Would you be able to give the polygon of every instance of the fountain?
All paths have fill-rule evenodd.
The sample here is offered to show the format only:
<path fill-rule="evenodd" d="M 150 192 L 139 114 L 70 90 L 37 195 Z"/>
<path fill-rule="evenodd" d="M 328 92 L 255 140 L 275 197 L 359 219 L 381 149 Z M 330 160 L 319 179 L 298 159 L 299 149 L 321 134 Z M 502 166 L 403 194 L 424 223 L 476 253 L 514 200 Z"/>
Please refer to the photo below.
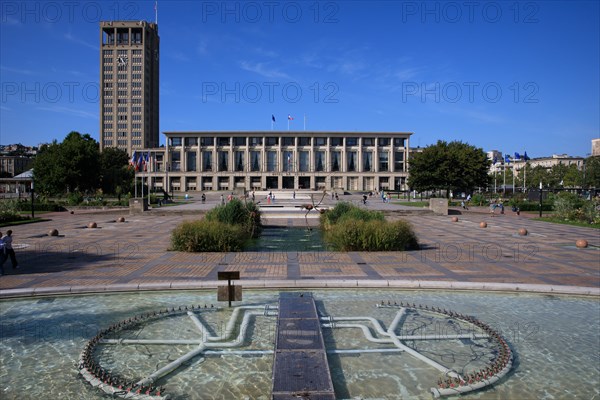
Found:
<path fill-rule="evenodd" d="M 522 295 L 360 289 L 351 291 L 343 290 L 313 291 L 336 397 L 419 398 L 452 395 L 460 392 L 484 390 L 500 398 L 514 397 L 529 398 L 546 394 L 555 396 L 566 391 L 580 397 L 592 397 L 599 389 L 587 383 L 597 381 L 595 334 L 599 323 L 597 299 L 540 295 Z M 185 397 L 190 399 L 245 398 L 267 399 L 272 389 L 273 350 L 276 336 L 279 292 L 247 291 L 243 302 L 230 309 L 214 305 L 214 292 L 142 293 L 8 300 L 0 302 L 0 379 L 5 399 L 29 397 L 74 398 L 101 398 L 108 393 L 125 398 L 152 399 Z"/>

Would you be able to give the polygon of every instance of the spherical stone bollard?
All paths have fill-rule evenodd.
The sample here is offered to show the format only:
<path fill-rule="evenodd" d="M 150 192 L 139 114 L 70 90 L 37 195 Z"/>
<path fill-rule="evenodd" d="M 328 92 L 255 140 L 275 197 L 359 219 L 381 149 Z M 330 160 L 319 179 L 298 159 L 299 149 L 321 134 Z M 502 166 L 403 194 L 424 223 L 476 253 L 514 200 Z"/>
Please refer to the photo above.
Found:
<path fill-rule="evenodd" d="M 120 223 L 125 222 L 125 218 L 123 217 L 119 217 L 117 221 L 118 222 Z"/>
<path fill-rule="evenodd" d="M 485 222 L 480 222 L 479 226 L 481 227 L 479 228 L 487 228 L 487 223 Z"/>
<path fill-rule="evenodd" d="M 97 228 L 97 224 L 95 222 L 91 222 L 88 224 L 88 228 Z"/>
<path fill-rule="evenodd" d="M 580 239 L 576 241 L 576 247 L 579 248 L 586 248 L 588 247 L 588 243 L 587 240 L 583 239 Z"/>
<path fill-rule="evenodd" d="M 526 236 L 528 233 L 527 229 L 523 228 L 520 228 L 518 231 L 519 235 L 524 236 Z"/>
<path fill-rule="evenodd" d="M 51 229 L 48 233 L 49 236 L 58 236 L 59 233 L 57 229 Z"/>
<path fill-rule="evenodd" d="M 453 222 L 458 222 L 458 217 L 452 217 L 451 220 Z"/>
<path fill-rule="evenodd" d="M 71 209 L 70 214 L 74 214 L 74 211 L 72 210 Z"/>

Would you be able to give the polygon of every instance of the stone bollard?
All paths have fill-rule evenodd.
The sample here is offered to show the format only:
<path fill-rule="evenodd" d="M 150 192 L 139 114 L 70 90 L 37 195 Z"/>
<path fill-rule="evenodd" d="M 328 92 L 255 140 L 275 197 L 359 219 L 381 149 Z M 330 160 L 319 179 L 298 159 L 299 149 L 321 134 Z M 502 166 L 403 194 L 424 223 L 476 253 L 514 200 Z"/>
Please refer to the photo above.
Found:
<path fill-rule="evenodd" d="M 119 217 L 117 220 L 117 222 L 121 223 L 125 222 L 125 218 L 123 217 Z"/>
<path fill-rule="evenodd" d="M 456 217 L 452 217 L 451 220 L 453 222 L 458 222 L 458 217 L 454 216 Z"/>
<path fill-rule="evenodd" d="M 524 236 L 526 236 L 528 233 L 527 229 L 523 228 L 520 228 L 518 231 L 519 235 Z"/>
<path fill-rule="evenodd" d="M 57 229 L 51 229 L 48 233 L 49 236 L 58 236 L 59 233 Z"/>
<path fill-rule="evenodd" d="M 88 228 L 97 228 L 97 226 L 96 222 L 91 222 L 88 224 Z"/>
<path fill-rule="evenodd" d="M 576 241 L 576 247 L 579 248 L 586 248 L 588 247 L 588 243 L 587 240 L 583 239 L 580 239 Z"/>
<path fill-rule="evenodd" d="M 480 227 L 481 228 L 487 228 L 487 223 L 482 221 L 482 223 L 481 221 L 479 225 Z"/>

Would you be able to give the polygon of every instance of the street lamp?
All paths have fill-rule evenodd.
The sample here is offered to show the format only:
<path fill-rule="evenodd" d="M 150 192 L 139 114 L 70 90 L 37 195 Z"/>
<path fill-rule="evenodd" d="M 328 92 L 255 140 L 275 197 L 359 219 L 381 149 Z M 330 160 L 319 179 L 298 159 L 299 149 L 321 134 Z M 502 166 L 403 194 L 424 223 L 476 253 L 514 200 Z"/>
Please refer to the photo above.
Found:
<path fill-rule="evenodd" d="M 540 181 L 539 190 L 540 188 L 539 195 L 539 216 L 541 219 L 542 215 L 542 203 L 543 205 L 542 198 L 543 198 L 542 194 L 543 184 L 542 186 L 542 181 Z"/>
<path fill-rule="evenodd" d="M 32 176 L 31 187 L 31 211 L 32 219 L 34 219 L 34 181 Z"/>

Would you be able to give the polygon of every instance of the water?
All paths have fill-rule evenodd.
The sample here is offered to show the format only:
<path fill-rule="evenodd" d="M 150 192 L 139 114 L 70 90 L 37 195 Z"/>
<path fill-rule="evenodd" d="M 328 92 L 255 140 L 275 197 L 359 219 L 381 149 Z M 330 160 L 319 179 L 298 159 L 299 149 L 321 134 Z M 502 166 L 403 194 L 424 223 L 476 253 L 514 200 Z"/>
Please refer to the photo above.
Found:
<path fill-rule="evenodd" d="M 507 378 L 493 388 L 462 397 L 469 399 L 548 399 L 600 397 L 600 302 L 591 298 L 543 295 L 437 291 L 360 290 L 313 290 L 320 314 L 336 316 L 373 316 L 387 327 L 397 310 L 375 308 L 380 301 L 408 301 L 442 307 L 475 316 L 501 332 L 511 345 L 516 355 L 514 368 Z M 47 398 L 76 399 L 98 399 L 107 398 L 78 377 L 75 365 L 85 343 L 101 329 L 132 316 L 173 306 L 215 303 L 215 291 L 116 294 L 0 301 L 0 396 L 3 400 Z M 391 354 L 331 355 L 329 359 L 337 398 L 430 399 L 429 387 L 434 386 L 440 373 L 404 353 Z M 272 358 L 271 354 L 262 356 L 244 356 L 238 355 L 198 357 L 160 382 L 175 399 L 268 399 L 271 390 Z M 103 365 L 135 375 L 144 375 L 185 353 L 193 346 L 160 346 L 140 345 L 120 346 L 117 351 L 105 344 L 98 356 Z M 471 343 L 456 341 L 417 345 L 426 356 L 441 357 L 443 363 L 468 370 L 476 360 L 468 359 L 473 356 L 486 358 L 488 354 Z M 157 320 L 134 333 L 137 338 L 195 338 L 197 333 L 187 319 Z M 274 318 L 260 316 L 253 322 L 245 349 L 270 350 L 274 342 Z M 328 348 L 372 348 L 378 345 L 365 340 L 361 332 L 354 329 L 338 329 L 325 334 Z M 229 309 L 208 311 L 198 313 L 216 334 L 221 333 L 231 313 Z M 245 291 L 243 305 L 277 304 L 278 291 Z"/>
<path fill-rule="evenodd" d="M 271 227 L 266 227 L 262 232 L 259 238 L 252 240 L 244 250 L 250 252 L 267 252 L 326 251 L 327 247 L 322 238 L 322 233 L 320 229 L 315 228 Z"/>

